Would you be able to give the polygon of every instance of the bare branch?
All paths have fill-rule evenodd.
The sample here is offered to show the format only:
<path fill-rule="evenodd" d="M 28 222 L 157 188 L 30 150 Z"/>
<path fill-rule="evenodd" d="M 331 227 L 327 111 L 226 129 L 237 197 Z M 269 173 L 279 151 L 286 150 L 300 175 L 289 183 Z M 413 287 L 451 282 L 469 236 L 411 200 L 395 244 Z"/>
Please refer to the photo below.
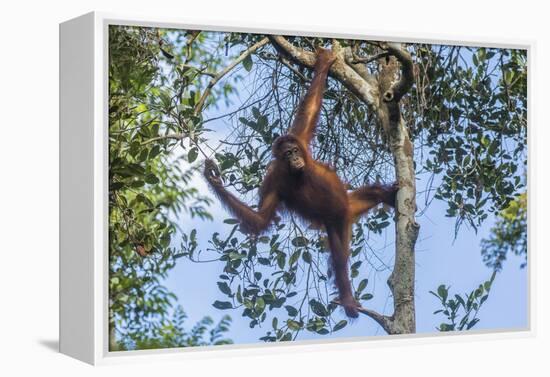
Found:
<path fill-rule="evenodd" d="M 289 62 L 289 60 L 284 57 L 280 57 L 279 61 L 288 68 L 297 76 L 303 81 L 301 82 L 309 82 L 312 80 L 310 80 L 306 77 L 293 65 Z"/>
<path fill-rule="evenodd" d="M 271 60 L 278 61 L 292 71 L 295 75 L 299 77 L 302 82 L 310 82 L 311 80 L 306 77 L 297 69 L 295 65 L 291 64 L 291 62 L 283 55 L 275 54 L 268 52 L 270 53 L 263 53 L 259 56 L 267 60 Z"/>
<path fill-rule="evenodd" d="M 361 313 L 371 318 L 379 324 L 386 332 L 386 333 L 391 334 L 393 333 L 392 326 L 393 322 L 392 318 L 378 313 L 377 312 L 363 307 L 359 307 L 358 310 Z"/>
<path fill-rule="evenodd" d="M 381 326 L 388 334 L 392 334 L 392 318 L 381 314 L 373 310 L 368 309 L 361 306 L 359 306 L 358 309 L 359 312 L 371 318 Z M 332 302 L 338 305 L 342 305 L 338 299 L 332 300 Z"/>
<path fill-rule="evenodd" d="M 165 135 L 156 137 L 149 139 L 146 140 L 141 143 L 142 146 L 153 142 L 163 140 L 170 139 L 181 140 L 188 136 L 184 134 L 167 134 L 169 135 Z"/>
<path fill-rule="evenodd" d="M 203 93 L 196 106 L 194 111 L 195 115 L 199 114 L 202 110 L 207 99 L 210 94 L 212 89 L 222 78 L 239 64 L 250 55 L 270 41 L 267 37 L 261 40 L 246 50 L 236 59 L 229 65 L 224 69 L 215 75 L 209 83 L 207 87 Z"/>

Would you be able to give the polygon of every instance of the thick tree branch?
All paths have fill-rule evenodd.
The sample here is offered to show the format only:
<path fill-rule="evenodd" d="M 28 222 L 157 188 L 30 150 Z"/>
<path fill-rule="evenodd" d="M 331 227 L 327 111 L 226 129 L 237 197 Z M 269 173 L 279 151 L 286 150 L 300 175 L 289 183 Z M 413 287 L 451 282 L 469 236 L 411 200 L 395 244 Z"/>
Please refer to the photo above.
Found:
<path fill-rule="evenodd" d="M 376 322 L 389 334 L 391 334 L 392 322 L 392 318 L 381 314 L 373 310 L 368 309 L 361 306 L 357 308 L 359 312 L 371 318 Z M 337 299 L 331 301 L 337 305 L 341 305 L 340 301 Z"/>
<path fill-rule="evenodd" d="M 375 108 L 378 107 L 378 97 L 377 87 L 363 77 L 355 70 L 347 64 L 344 56 L 348 53 L 347 48 L 341 50 L 341 55 L 331 67 L 329 74 L 336 79 L 368 105 Z M 295 46 L 289 42 L 282 36 L 278 36 L 270 35 L 269 38 L 276 49 L 295 63 L 309 68 L 313 68 L 316 60 L 316 55 L 312 52 L 304 50 Z"/>
<path fill-rule="evenodd" d="M 218 73 L 214 75 L 213 79 L 209 83 L 207 87 L 203 93 L 196 106 L 194 111 L 195 115 L 199 114 L 202 110 L 207 99 L 210 94 L 212 89 L 222 78 L 239 64 L 250 55 L 270 41 L 267 37 L 261 40 L 246 50 L 236 59 L 229 65 L 224 69 Z"/>
<path fill-rule="evenodd" d="M 343 49 L 344 58 L 347 64 L 367 82 L 374 88 L 378 88 L 378 84 L 376 78 L 370 74 L 365 63 L 357 62 L 354 61 L 354 56 L 351 48 L 347 48 Z"/>
<path fill-rule="evenodd" d="M 410 54 L 402 48 L 400 43 L 382 43 L 381 48 L 385 49 L 392 55 L 396 57 L 401 64 L 401 78 L 389 89 L 383 94 L 384 101 L 388 102 L 393 101 L 398 102 L 411 88 L 414 82 L 413 62 Z"/>
<path fill-rule="evenodd" d="M 282 36 L 269 35 L 268 37 L 271 42 L 278 51 L 283 55 L 287 57 L 296 63 L 309 68 L 313 68 L 315 64 L 316 58 L 315 53 L 296 47 Z"/>
<path fill-rule="evenodd" d="M 361 307 L 357 310 L 361 313 L 371 318 L 379 324 L 388 334 L 392 334 L 392 328 L 393 322 L 392 318 L 378 313 L 375 311 Z"/>

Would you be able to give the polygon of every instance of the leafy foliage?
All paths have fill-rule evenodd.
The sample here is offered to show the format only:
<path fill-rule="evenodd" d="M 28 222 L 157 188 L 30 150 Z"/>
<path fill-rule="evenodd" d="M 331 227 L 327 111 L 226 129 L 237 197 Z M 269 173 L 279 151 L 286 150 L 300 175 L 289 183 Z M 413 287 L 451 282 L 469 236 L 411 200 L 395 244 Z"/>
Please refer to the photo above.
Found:
<path fill-rule="evenodd" d="M 494 272 L 489 280 L 480 285 L 474 290 L 467 294 L 461 295 L 455 294 L 453 298 L 450 298 L 449 287 L 445 285 L 439 285 L 437 292 L 431 291 L 429 292 L 439 299 L 442 308 L 435 311 L 434 314 L 443 313 L 447 318 L 447 322 L 442 322 L 437 329 L 442 332 L 451 331 L 471 330 L 480 320 L 477 315 L 483 304 L 488 299 L 490 290 L 497 272 Z"/>
<path fill-rule="evenodd" d="M 499 271 L 501 270 L 504 262 L 509 254 L 514 254 L 518 256 L 522 256 L 526 259 L 521 265 L 522 268 L 527 265 L 527 194 L 523 193 L 510 203 L 508 207 L 500 213 L 496 224 L 491 230 L 491 236 L 487 239 L 482 240 L 481 246 L 483 259 L 487 266 Z"/>
<path fill-rule="evenodd" d="M 527 108 L 526 87 L 527 83 L 526 50 L 517 50 L 439 46 L 419 46 L 416 50 L 417 62 L 420 72 L 412 99 L 410 120 L 419 142 L 429 147 L 427 154 L 422 154 L 422 165 L 426 171 L 439 176 L 440 182 L 433 197 L 448 202 L 447 216 L 457 217 L 457 231 L 464 220 L 475 229 L 493 212 L 506 208 L 515 195 L 524 186 L 521 177 L 523 165 L 519 162 L 526 159 Z"/>
<path fill-rule="evenodd" d="M 185 327 L 186 315 L 182 308 L 178 306 L 173 313 L 172 317 L 162 322 L 161 325 L 153 329 L 149 332 L 142 331 L 125 334 L 120 341 L 120 346 L 124 349 L 155 349 L 181 347 L 185 347 L 232 344 L 233 342 L 229 339 L 223 338 L 228 331 L 231 323 L 231 318 L 226 315 L 215 325 L 213 320 L 209 317 L 205 317 L 196 324 L 188 331 Z"/>
<path fill-rule="evenodd" d="M 193 163 L 193 147 L 185 148 L 183 143 L 187 136 L 169 137 L 176 131 L 181 135 L 189 135 L 196 118 L 188 108 L 195 95 L 193 90 L 202 85 L 198 78 L 194 83 L 183 80 L 188 74 L 175 69 L 166 74 L 163 67 L 174 63 L 160 52 L 165 31 L 153 29 L 112 26 L 110 30 L 109 96 L 109 287 L 111 349 L 118 349 L 122 346 L 144 347 L 148 344 L 183 344 L 182 313 L 178 311 L 171 320 L 169 316 L 176 297 L 162 285 L 162 281 L 175 265 L 177 259 L 192 253 L 196 245 L 193 232 L 183 235 L 180 248 L 172 247 L 178 228 L 174 218 L 183 211 L 189 218 L 212 219 L 206 207 L 211 201 L 188 184 L 197 168 L 189 165 L 183 170 L 183 159 Z M 174 146 L 180 146 L 183 150 L 180 156 L 173 153 Z M 172 90 L 165 89 L 167 83 L 171 83 Z M 189 57 L 193 51 L 186 49 Z M 169 339 L 171 333 L 175 338 Z"/>

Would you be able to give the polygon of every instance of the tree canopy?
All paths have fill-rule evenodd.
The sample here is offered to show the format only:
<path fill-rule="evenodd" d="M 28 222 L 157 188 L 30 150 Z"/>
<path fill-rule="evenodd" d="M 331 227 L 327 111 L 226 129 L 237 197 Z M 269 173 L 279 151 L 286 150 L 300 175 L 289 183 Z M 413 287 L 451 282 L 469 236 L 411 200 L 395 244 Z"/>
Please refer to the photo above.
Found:
<path fill-rule="evenodd" d="M 241 232 L 235 218 L 214 219 L 209 210 L 212 200 L 192 183 L 204 157 L 216 157 L 228 188 L 252 204 L 271 157 L 271 142 L 288 129 L 298 103 L 312 77 L 306 58 L 318 45 L 346 50 L 346 68 L 364 78 L 365 85 L 382 76 L 381 67 L 391 63 L 387 47 L 379 42 L 298 37 L 286 37 L 287 42 L 307 55 L 300 62 L 265 35 L 111 26 L 109 32 L 109 176 L 110 318 L 112 337 L 137 347 L 201 344 L 181 334 L 167 335 L 166 327 L 175 324 L 181 309 L 173 310 L 176 297 L 163 286 L 163 280 L 178 261 L 214 260 L 225 263 L 217 282 L 202 282 L 216 285 L 227 298 L 211 302 L 214 308 L 249 318 L 250 327 L 262 326 L 265 330 L 264 341 L 294 340 L 303 330 L 323 335 L 340 330 L 347 325 L 334 300 L 334 289 L 327 273 L 327 255 L 323 233 L 309 228 L 291 214 L 278 221 L 271 231 L 257 238 Z M 456 218 L 455 237 L 464 226 L 475 230 L 491 216 L 500 214 L 509 225 L 482 246 L 485 261 L 498 268 L 503 239 L 525 240 L 526 222 L 517 220 L 526 189 L 525 172 L 527 153 L 527 63 L 525 50 L 419 44 L 403 45 L 414 63 L 412 89 L 400 100 L 399 109 L 414 150 L 414 174 L 426 187 L 416 187 L 417 217 L 436 199 L 447 204 L 446 216 Z M 351 188 L 375 181 L 392 182 L 395 178 L 395 161 L 388 133 L 368 100 L 368 92 L 362 92 L 337 73 L 330 74 L 313 152 L 315 158 L 330 163 Z M 375 266 L 369 239 L 393 224 L 391 211 L 380 207 L 353 228 L 351 276 L 356 298 L 367 305 L 372 296 L 364 271 Z M 228 233 L 212 233 L 208 249 L 198 247 L 196 230 L 183 231 L 180 225 L 198 220 L 225 222 Z M 226 126 L 223 130 L 208 128 L 220 118 Z M 527 253 L 522 245 L 510 247 L 515 254 Z M 469 320 L 461 328 L 475 325 Z M 217 326 L 226 329 L 227 321 Z"/>

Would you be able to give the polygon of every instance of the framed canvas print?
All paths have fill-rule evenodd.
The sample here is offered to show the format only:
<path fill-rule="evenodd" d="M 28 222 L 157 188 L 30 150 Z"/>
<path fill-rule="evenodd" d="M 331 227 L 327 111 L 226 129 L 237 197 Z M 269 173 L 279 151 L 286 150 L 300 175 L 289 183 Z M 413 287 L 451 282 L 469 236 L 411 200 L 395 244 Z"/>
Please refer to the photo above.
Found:
<path fill-rule="evenodd" d="M 263 28 L 250 25 L 211 25 L 90 13 L 60 25 L 61 153 L 60 350 L 92 364 L 139 358 L 209 356 L 230 353 L 293 352 L 297 349 L 373 345 L 391 338 L 393 342 L 451 339 L 450 335 L 487 337 L 524 335 L 532 332 L 528 251 L 528 121 L 529 43 L 490 41 L 440 41 L 417 37 L 348 31 Z"/>

